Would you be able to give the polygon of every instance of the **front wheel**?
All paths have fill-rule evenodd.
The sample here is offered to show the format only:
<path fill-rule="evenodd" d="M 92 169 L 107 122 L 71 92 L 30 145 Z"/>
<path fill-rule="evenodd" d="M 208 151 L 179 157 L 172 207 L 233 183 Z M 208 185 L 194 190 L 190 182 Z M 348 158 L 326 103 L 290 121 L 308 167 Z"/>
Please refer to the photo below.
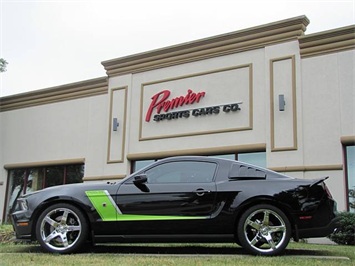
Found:
<path fill-rule="evenodd" d="M 60 203 L 47 207 L 39 217 L 36 224 L 36 236 L 41 246 L 49 252 L 65 254 L 75 252 L 82 246 L 88 235 L 88 226 L 85 217 L 79 209 L 72 205 L 64 203 Z"/>
<path fill-rule="evenodd" d="M 291 234 L 291 225 L 285 214 L 277 208 L 271 205 L 265 204 L 257 205 L 250 208 L 242 215 L 238 224 L 237 229 L 238 238 L 243 248 L 244 248 L 249 252 L 256 255 L 277 255 L 283 252 L 290 240 Z"/>

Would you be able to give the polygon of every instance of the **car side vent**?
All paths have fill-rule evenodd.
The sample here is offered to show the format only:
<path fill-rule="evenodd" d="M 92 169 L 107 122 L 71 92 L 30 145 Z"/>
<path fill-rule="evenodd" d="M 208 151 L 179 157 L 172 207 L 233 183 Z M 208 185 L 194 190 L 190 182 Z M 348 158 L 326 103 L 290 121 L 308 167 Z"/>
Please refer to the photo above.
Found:
<path fill-rule="evenodd" d="M 244 165 L 234 164 L 231 169 L 229 176 L 230 179 L 238 180 L 242 180 L 261 179 L 266 179 L 266 174 L 264 171 L 254 168 L 250 166 Z"/>

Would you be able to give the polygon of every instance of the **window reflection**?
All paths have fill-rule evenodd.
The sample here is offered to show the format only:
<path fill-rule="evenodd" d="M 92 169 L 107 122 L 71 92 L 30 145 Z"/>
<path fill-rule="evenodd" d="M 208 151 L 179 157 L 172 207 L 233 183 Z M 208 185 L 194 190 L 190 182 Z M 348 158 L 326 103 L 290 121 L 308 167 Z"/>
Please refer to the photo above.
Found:
<path fill-rule="evenodd" d="M 68 165 L 45 167 L 28 168 L 20 169 L 13 169 L 9 171 L 8 180 L 8 192 L 6 213 L 8 214 L 12 212 L 16 206 L 16 199 L 22 195 L 48 187 L 65 184 L 76 183 L 81 183 L 84 175 L 84 164 L 77 164 L 75 165 Z M 5 222 L 9 221 L 7 215 L 5 218 Z"/>
<path fill-rule="evenodd" d="M 351 212 L 355 212 L 355 146 L 347 146 L 346 149 L 346 153 L 347 173 L 348 195 L 349 211 Z"/>
<path fill-rule="evenodd" d="M 239 161 L 251 164 L 262 167 L 266 168 L 266 153 L 264 152 L 256 152 L 252 153 L 239 153 L 238 156 L 238 161 Z"/>
<path fill-rule="evenodd" d="M 236 154 L 224 154 L 220 155 L 214 155 L 209 157 L 215 157 L 225 159 L 235 160 L 236 158 Z"/>
<path fill-rule="evenodd" d="M 133 172 L 137 171 L 153 163 L 154 162 L 156 161 L 154 160 L 141 160 L 139 161 L 135 161 L 134 163 Z"/>
<path fill-rule="evenodd" d="M 8 210 L 12 210 L 15 206 L 16 199 L 20 196 L 24 194 L 24 187 L 26 175 L 26 170 L 22 169 L 18 169 L 20 170 L 14 170 L 10 171 L 9 176 L 9 187 L 10 191 L 8 201 Z"/>

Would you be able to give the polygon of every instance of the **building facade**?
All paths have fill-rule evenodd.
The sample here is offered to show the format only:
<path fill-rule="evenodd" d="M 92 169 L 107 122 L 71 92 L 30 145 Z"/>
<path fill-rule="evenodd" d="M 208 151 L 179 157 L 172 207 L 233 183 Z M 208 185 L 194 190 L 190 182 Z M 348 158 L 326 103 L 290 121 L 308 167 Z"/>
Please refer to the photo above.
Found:
<path fill-rule="evenodd" d="M 0 98 L 0 219 L 5 222 L 15 200 L 19 195 L 57 184 L 80 182 L 92 182 L 121 179 L 137 169 L 155 160 L 169 156 L 190 155 L 220 156 L 252 163 L 299 178 L 313 178 L 331 176 L 326 182 L 341 211 L 354 211 L 355 163 L 355 25 L 307 35 L 305 31 L 309 21 L 305 15 L 260 26 L 160 49 L 102 62 L 108 76 L 66 85 Z"/>

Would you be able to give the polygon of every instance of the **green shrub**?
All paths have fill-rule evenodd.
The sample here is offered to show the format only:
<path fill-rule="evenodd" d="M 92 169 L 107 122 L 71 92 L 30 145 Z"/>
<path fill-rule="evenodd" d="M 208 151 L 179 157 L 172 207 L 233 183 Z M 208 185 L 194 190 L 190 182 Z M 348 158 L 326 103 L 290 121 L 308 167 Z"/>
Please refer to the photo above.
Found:
<path fill-rule="evenodd" d="M 328 236 L 328 238 L 338 244 L 345 245 L 355 245 L 355 213 L 345 212 L 343 212 L 339 214 L 340 218 L 340 226 L 337 231 Z"/>

